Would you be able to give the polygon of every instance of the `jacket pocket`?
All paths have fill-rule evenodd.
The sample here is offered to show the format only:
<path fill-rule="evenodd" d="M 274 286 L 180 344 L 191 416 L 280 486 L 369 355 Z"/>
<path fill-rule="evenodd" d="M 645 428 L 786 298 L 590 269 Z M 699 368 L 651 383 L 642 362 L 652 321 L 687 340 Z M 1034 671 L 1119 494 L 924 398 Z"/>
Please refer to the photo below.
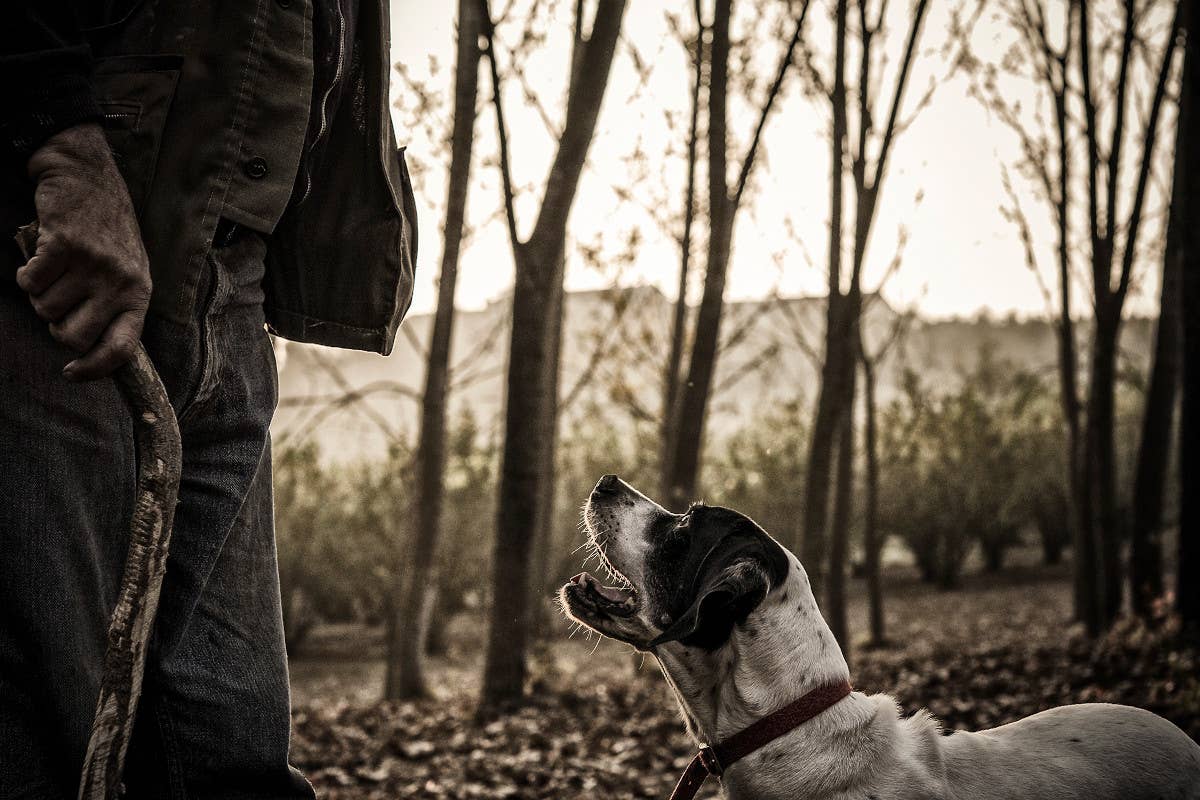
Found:
<path fill-rule="evenodd" d="M 140 219 L 143 215 L 145 202 L 154 179 L 162 137 L 179 76 L 183 57 L 172 55 L 122 56 L 100 59 L 96 62 L 93 80 L 97 102 L 101 110 L 101 123 L 118 166 L 126 182 L 135 209 Z"/>

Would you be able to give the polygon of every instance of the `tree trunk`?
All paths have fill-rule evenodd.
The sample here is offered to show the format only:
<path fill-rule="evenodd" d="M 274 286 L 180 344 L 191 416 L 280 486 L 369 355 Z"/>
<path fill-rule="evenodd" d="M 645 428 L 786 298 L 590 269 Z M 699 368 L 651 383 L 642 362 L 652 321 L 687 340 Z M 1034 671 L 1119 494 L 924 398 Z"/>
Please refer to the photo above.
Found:
<path fill-rule="evenodd" d="M 1115 376 L 1120 317 L 1103 308 L 1096 313 L 1086 424 L 1084 461 L 1087 471 L 1084 527 L 1090 540 L 1092 556 L 1092 600 L 1090 612 L 1085 621 L 1090 635 L 1097 635 L 1108 628 L 1119 612 L 1121 603 L 1120 541 L 1116 502 L 1114 426 L 1115 420 Z"/>
<path fill-rule="evenodd" d="M 669 508 L 681 508 L 694 498 L 708 397 L 716 362 L 725 283 L 730 252 L 732 231 L 732 204 L 728 195 L 727 172 L 727 102 L 732 0 L 717 0 L 713 19 L 708 100 L 708 189 L 710 228 L 704 290 L 697 316 L 687 377 L 679 397 L 672 454 L 668 461 L 666 502 Z"/>
<path fill-rule="evenodd" d="M 566 226 L 606 89 L 625 7 L 625 0 L 601 0 L 578 69 L 573 69 L 563 133 L 548 178 L 539 216 L 527 243 L 513 242 L 516 268 L 506 396 L 505 435 L 501 466 L 493 567 L 490 623 L 481 697 L 481 710 L 509 705 L 523 698 L 529 625 L 530 548 L 546 506 L 546 495 L 553 480 L 552 461 L 545 454 L 553 442 L 555 401 L 544 389 L 556 373 L 556 333 L 561 330 L 561 303 L 555 300 L 562 290 Z M 511 211 L 511 186 L 505 201 Z"/>
<path fill-rule="evenodd" d="M 1095 572 L 1091 538 L 1085 521 L 1085 499 L 1081 458 L 1082 448 L 1081 418 L 1082 412 L 1077 385 L 1077 363 L 1073 324 L 1070 315 L 1070 300 L 1063 300 L 1059 334 L 1059 367 L 1061 403 L 1066 425 L 1067 450 L 1065 462 L 1066 522 L 1072 547 L 1073 609 L 1075 621 L 1084 622 L 1092 615 L 1093 587 Z M 1064 298 L 1070 293 L 1069 267 L 1065 267 L 1060 278 Z M 1061 248 L 1067 247 L 1063 238 Z"/>
<path fill-rule="evenodd" d="M 1072 513 L 1069 508 L 1070 501 L 1065 486 L 1062 492 L 1049 492 L 1036 502 L 1033 509 L 1033 514 L 1042 550 L 1042 563 L 1048 567 L 1061 563 L 1065 546 L 1071 539 L 1068 517 Z"/>
<path fill-rule="evenodd" d="M 550 285 L 562 278 L 554 266 L 562 262 L 555 255 L 548 258 L 525 244 L 517 256 L 508 380 L 505 437 L 499 492 L 500 498 L 493 561 L 491 620 L 482 699 L 485 706 L 516 700 L 523 695 L 529 622 L 529 582 L 531 549 L 551 475 L 545 474 L 544 446 L 551 434 L 549 399 L 542 390 L 550 367 L 550 322 L 545 312 L 552 302 Z"/>
<path fill-rule="evenodd" d="M 563 287 L 561 281 L 553 289 L 554 298 L 545 311 L 553 327 L 550 333 L 550 366 L 546 374 L 546 382 L 541 391 L 546 395 L 548 407 L 547 413 L 553 422 L 542 453 L 544 475 L 549 476 L 547 485 L 542 493 L 535 533 L 530 589 L 533 629 L 535 633 L 549 631 L 549 612 L 553 609 L 548 590 L 551 577 L 550 557 L 555 519 L 554 515 L 557 490 L 556 471 L 556 445 L 557 441 L 559 386 L 564 307 Z M 561 275 L 565 268 L 565 263 L 558 268 Z"/>
<path fill-rule="evenodd" d="M 851 402 L 842 413 L 838 434 L 837 479 L 830 542 L 830 552 L 826 599 L 826 614 L 830 627 L 844 654 L 849 656 L 850 648 L 845 591 L 846 577 L 846 559 L 851 528 L 854 469 L 854 421 Z M 856 370 L 856 360 L 851 360 L 851 368 Z M 847 391 L 852 398 L 854 391 L 852 386 Z"/>
<path fill-rule="evenodd" d="M 1062 561 L 1063 545 L 1056 541 L 1049 541 L 1043 540 L 1042 547 L 1042 560 L 1044 565 L 1049 566 L 1059 565 Z"/>
<path fill-rule="evenodd" d="M 432 599 L 425 645 L 425 656 L 434 657 L 445 655 L 448 649 L 447 627 L 450 617 L 447 611 L 445 599 L 445 589 L 439 584 Z"/>
<path fill-rule="evenodd" d="M 708 401 L 719 350 L 723 297 L 732 240 L 734 221 L 752 170 L 763 131 L 798 46 L 810 2 L 805 0 L 760 114 L 750 144 L 731 193 L 727 178 L 727 102 L 732 0 L 717 0 L 714 16 L 710 61 L 708 128 L 709 236 L 704 292 L 697 315 L 687 378 L 680 391 L 676 410 L 673 442 L 667 456 L 663 483 L 667 486 L 666 503 L 677 508 L 691 500 L 696 489 Z"/>
<path fill-rule="evenodd" d="M 881 582 L 880 567 L 882 543 L 879 536 L 878 518 L 879 468 L 877 437 L 877 407 L 875 377 L 875 364 L 865 357 L 862 359 L 864 383 L 866 471 L 866 502 L 864 532 L 864 552 L 869 618 L 870 644 L 875 647 L 882 646 L 886 641 L 886 631 Z"/>
<path fill-rule="evenodd" d="M 1142 146 L 1128 219 L 1119 224 L 1117 202 L 1120 195 L 1122 145 L 1126 137 L 1125 122 L 1130 69 L 1137 38 L 1137 10 L 1133 2 L 1125 3 L 1120 55 L 1117 64 L 1111 138 L 1106 147 L 1101 147 L 1097 106 L 1093 96 L 1088 2 L 1072 5 L 1079 15 L 1080 70 L 1088 169 L 1088 212 L 1095 318 L 1084 447 L 1083 526 L 1092 545 L 1093 569 L 1088 571 L 1095 583 L 1093 607 L 1085 620 L 1090 634 L 1095 635 L 1107 629 L 1119 614 L 1122 602 L 1122 576 L 1120 526 L 1117 511 L 1114 438 L 1116 357 L 1123 305 L 1131 280 L 1136 253 L 1144 199 L 1151 172 L 1161 108 L 1167 93 L 1181 9 L 1178 5 L 1164 44 L 1153 94 L 1139 139 Z M 1119 233 L 1122 239 L 1117 284 L 1113 287 L 1113 269 Z M 1104 210 L 1100 212 L 1101 151 L 1108 150 L 1103 172 Z M 1100 75 L 1106 74 L 1101 57 Z"/>
<path fill-rule="evenodd" d="M 1003 569 L 1006 551 L 1006 546 L 998 541 L 991 541 L 983 544 L 982 547 L 984 558 L 984 567 L 986 572 L 992 574 L 998 573 Z"/>
<path fill-rule="evenodd" d="M 833 446 L 843 412 L 844 391 L 841 383 L 847 353 L 843 352 L 846 341 L 842 330 L 848 323 L 841 290 L 842 233 L 844 171 L 844 145 L 847 134 L 845 68 L 848 6 L 847 0 L 838 0 L 835 15 L 834 83 L 832 92 L 831 197 L 828 292 L 824 360 L 806 474 L 804 530 L 802 544 L 802 558 L 816 594 L 820 596 L 826 570 L 826 529 L 832 476 Z"/>
<path fill-rule="evenodd" d="M 825 353 L 806 469 L 804 530 L 799 542 L 804 565 L 816 592 L 823 586 L 826 569 L 826 525 L 831 485 L 833 480 L 834 444 L 841 416 L 840 402 L 843 395 L 840 370 L 842 338 L 836 331 L 841 328 L 845 298 L 832 290 L 828 298 Z"/>
<path fill-rule="evenodd" d="M 1171 440 L 1179 379 L 1180 342 L 1181 336 L 1180 301 L 1181 262 L 1180 241 L 1182 222 L 1178 214 L 1181 204 L 1182 181 L 1176 180 L 1173 187 L 1172 208 L 1168 221 L 1160 300 L 1160 313 L 1156 333 L 1154 357 L 1143 414 L 1141 439 L 1134 485 L 1130 559 L 1130 589 L 1133 612 L 1143 618 L 1150 618 L 1154 603 L 1163 593 L 1163 565 L 1162 538 L 1164 494 L 1172 447 Z M 1179 174 L 1187 144 L 1176 130 L 1175 174 Z"/>
<path fill-rule="evenodd" d="M 1058 357 L 1060 400 L 1066 428 L 1067 450 L 1064 467 L 1066 472 L 1066 522 L 1074 552 L 1073 589 L 1075 618 L 1080 621 L 1086 619 L 1091 595 L 1090 583 L 1083 567 L 1092 563 L 1089 540 L 1085 536 L 1082 524 L 1081 449 L 1081 411 L 1078 386 L 1077 349 L 1072 311 L 1070 255 L 1070 209 L 1071 185 L 1066 66 L 1073 43 L 1069 35 L 1063 46 L 1061 65 L 1062 84 L 1053 86 L 1057 140 L 1058 176 L 1058 196 L 1055 203 L 1057 230 L 1056 244 L 1059 286 Z M 1046 550 L 1044 556 L 1047 563 L 1057 563 L 1061 554 L 1061 545 L 1056 549 Z"/>
<path fill-rule="evenodd" d="M 442 262 L 439 281 L 438 300 L 431 337 L 417 453 L 417 523 L 410 555 L 398 578 L 397 618 L 387 661 L 385 699 L 418 698 L 426 694 L 423 664 L 431 612 L 437 591 L 436 550 L 441 524 L 445 462 L 446 411 L 450 351 L 454 314 L 454 298 L 470 176 L 477 97 L 481 11 L 477 0 L 458 0 L 458 48 L 455 82 L 455 104 Z"/>
<path fill-rule="evenodd" d="M 1181 0 L 1186 4 L 1184 18 L 1188 33 L 1180 98 L 1179 141 L 1188 143 L 1176 179 L 1184 184 L 1177 194 L 1181 206 L 1174 213 L 1189 223 L 1182 226 L 1181 242 L 1183 281 L 1183 393 L 1180 431 L 1180 521 L 1178 566 L 1176 584 L 1177 607 L 1184 625 L 1191 633 L 1200 635 L 1200 489 L 1200 382 L 1200 231 L 1196 221 L 1200 214 L 1200 150 L 1193 145 L 1200 133 L 1200 0 Z"/>
<path fill-rule="evenodd" d="M 939 562 L 939 557 L 935 548 L 931 547 L 915 554 L 919 574 L 922 582 L 929 584 L 937 584 L 940 573 Z"/>
<path fill-rule="evenodd" d="M 698 128 L 703 62 L 703 25 L 697 4 L 697 34 L 694 54 L 690 120 L 687 153 L 687 172 L 678 293 L 674 308 L 670 349 L 665 370 L 661 428 L 660 496 L 668 498 L 673 470 L 671 464 L 677 444 L 679 383 L 687 330 L 687 294 L 695 213 L 695 179 L 698 154 Z"/>

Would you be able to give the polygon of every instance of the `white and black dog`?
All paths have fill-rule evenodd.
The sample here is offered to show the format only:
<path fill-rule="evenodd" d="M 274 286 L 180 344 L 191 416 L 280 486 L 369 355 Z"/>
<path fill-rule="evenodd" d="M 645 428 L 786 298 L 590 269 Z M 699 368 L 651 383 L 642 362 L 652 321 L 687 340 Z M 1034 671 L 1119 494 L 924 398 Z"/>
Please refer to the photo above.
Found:
<path fill-rule="evenodd" d="M 681 707 L 690 733 L 703 746 L 716 745 L 823 687 L 847 685 L 848 666 L 817 606 L 805 571 L 797 559 L 747 517 L 728 509 L 697 504 L 683 514 L 673 514 L 611 474 L 598 482 L 583 511 L 587 534 L 604 564 L 623 586 L 606 587 L 584 572 L 562 588 L 561 599 L 567 615 L 591 629 L 655 655 Z M 756 749 L 723 769 L 722 784 L 728 798 L 768 800 L 990 800 L 995 799 L 1200 800 L 1200 747 L 1172 723 L 1142 709 L 1108 704 L 1062 706 L 995 729 L 945 736 L 926 711 L 904 718 L 891 696 L 848 693 L 848 687 L 785 732 L 753 743 Z"/>

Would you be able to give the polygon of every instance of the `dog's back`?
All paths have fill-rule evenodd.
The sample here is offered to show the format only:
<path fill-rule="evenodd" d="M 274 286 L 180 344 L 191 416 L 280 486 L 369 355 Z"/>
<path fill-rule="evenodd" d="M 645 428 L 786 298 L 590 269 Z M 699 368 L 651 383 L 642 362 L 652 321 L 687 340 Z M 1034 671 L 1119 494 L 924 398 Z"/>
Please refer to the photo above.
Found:
<path fill-rule="evenodd" d="M 1112 798 L 1127 800 L 1200 800 L 1200 746 L 1172 723 L 1148 711 L 1132 707 L 1100 703 L 1063 706 L 997 728 L 974 733 L 959 732 L 943 738 L 943 760 L 948 784 L 954 788 L 956 798 L 1054 798 L 1062 800 Z"/>

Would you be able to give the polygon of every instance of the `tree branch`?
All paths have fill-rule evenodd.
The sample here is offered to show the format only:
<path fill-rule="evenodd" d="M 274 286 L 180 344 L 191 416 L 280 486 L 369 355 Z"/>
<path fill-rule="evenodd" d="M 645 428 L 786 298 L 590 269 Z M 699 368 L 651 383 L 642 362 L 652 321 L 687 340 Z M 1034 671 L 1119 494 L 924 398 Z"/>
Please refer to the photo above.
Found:
<path fill-rule="evenodd" d="M 757 152 L 765 125 L 781 88 L 787 72 L 793 60 L 795 50 L 800 41 L 804 22 L 812 0 L 804 0 L 801 12 L 797 19 L 793 33 L 782 58 L 774 81 L 768 92 L 766 100 L 762 108 L 747 154 L 743 160 L 731 200 L 730 219 L 734 217 L 738 209 L 751 172 L 753 168 Z"/>
<path fill-rule="evenodd" d="M 421 393 L 394 380 L 378 380 L 339 394 L 301 395 L 281 398 L 278 404 L 280 408 L 306 407 L 318 405 L 348 406 L 373 394 L 384 393 L 392 393 L 420 403 L 422 397 Z"/>
<path fill-rule="evenodd" d="M 1157 128 L 1177 41 L 1180 23 L 1180 9 L 1184 3 L 1177 4 L 1159 70 L 1144 136 L 1142 157 L 1132 206 L 1129 217 L 1118 285 L 1115 296 L 1118 307 L 1123 303 L 1129 287 L 1147 184 L 1153 165 L 1153 155 L 1157 138 Z"/>
<path fill-rule="evenodd" d="M 911 68 L 917 42 L 919 38 L 921 26 L 928 7 L 928 0 L 918 0 L 908 36 L 903 59 L 895 87 L 887 124 L 876 163 L 870 186 L 873 191 L 878 188 L 885 168 L 895 134 L 900 105 Z"/>
<path fill-rule="evenodd" d="M 1107 168 L 1106 223 L 1105 240 L 1110 244 L 1107 252 L 1111 258 L 1111 249 L 1115 234 L 1117 214 L 1117 190 L 1119 182 L 1121 163 L 1120 159 L 1124 135 L 1124 122 L 1126 110 L 1126 95 L 1128 83 L 1128 73 L 1135 33 L 1135 0 L 1124 0 L 1125 10 L 1125 20 L 1117 81 L 1115 89 L 1115 114 Z M 1106 275 L 1106 283 L 1110 275 Z"/>
<path fill-rule="evenodd" d="M 594 134 L 626 6 L 626 0 L 599 0 L 591 32 L 578 58 L 577 78 L 568 95 L 564 129 L 549 174 L 539 214 L 529 239 L 534 242 L 558 238 L 558 234 L 565 226 L 590 144 Z"/>
<path fill-rule="evenodd" d="M 488 0 L 480 0 L 483 23 L 483 31 L 486 44 L 484 51 L 489 63 L 492 86 L 492 100 L 496 117 L 499 148 L 498 160 L 502 179 L 502 192 L 510 242 L 515 258 L 522 245 L 518 235 L 515 211 L 515 200 L 506 125 L 504 120 L 503 107 L 501 96 L 502 92 L 495 50 L 495 30 L 490 13 Z"/>
<path fill-rule="evenodd" d="M 1088 0 L 1079 0 L 1073 7 L 1079 15 L 1080 57 L 1080 68 L 1085 121 L 1084 132 L 1087 148 L 1088 171 L 1087 178 L 1089 205 L 1089 228 L 1092 250 L 1093 283 L 1097 313 L 1106 304 L 1110 288 L 1107 276 L 1102 275 L 1099 255 L 1104 247 L 1099 225 L 1099 156 L 1097 113 L 1093 95 L 1090 59 L 1090 33 Z"/>

